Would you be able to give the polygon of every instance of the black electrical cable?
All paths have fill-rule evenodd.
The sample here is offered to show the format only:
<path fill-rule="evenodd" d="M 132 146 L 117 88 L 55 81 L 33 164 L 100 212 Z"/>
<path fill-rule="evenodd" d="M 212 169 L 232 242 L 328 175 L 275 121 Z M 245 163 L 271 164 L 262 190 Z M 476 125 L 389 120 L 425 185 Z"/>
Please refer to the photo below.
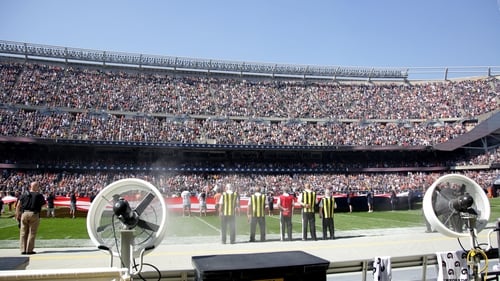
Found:
<path fill-rule="evenodd" d="M 142 263 L 142 266 L 146 265 L 149 266 L 155 270 L 158 274 L 158 281 L 160 281 L 162 278 L 161 271 L 155 266 L 149 263 Z M 140 272 L 138 272 L 137 275 L 141 280 L 146 281 L 146 279 L 142 276 Z M 136 269 L 140 265 L 136 263 L 135 258 L 133 261 L 134 263 L 133 268 Z"/>
<path fill-rule="evenodd" d="M 457 240 L 461 248 L 464 252 L 468 252 L 467 251 L 464 247 L 461 242 L 460 237 L 457 237 Z"/>

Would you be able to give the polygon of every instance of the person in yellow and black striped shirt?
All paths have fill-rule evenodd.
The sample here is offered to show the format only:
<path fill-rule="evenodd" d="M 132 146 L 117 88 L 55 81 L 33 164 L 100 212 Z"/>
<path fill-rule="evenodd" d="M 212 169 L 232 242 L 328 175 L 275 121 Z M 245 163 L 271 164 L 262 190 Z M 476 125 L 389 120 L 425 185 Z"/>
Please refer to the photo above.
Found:
<path fill-rule="evenodd" d="M 266 195 L 261 193 L 260 187 L 256 187 L 255 192 L 248 201 L 247 213 L 250 224 L 250 238 L 249 242 L 255 242 L 256 228 L 257 224 L 259 225 L 260 233 L 260 241 L 265 241 L 266 233 L 265 211 L 266 201 Z"/>
<path fill-rule="evenodd" d="M 328 239 L 328 231 L 330 235 L 330 239 L 335 239 L 334 230 L 334 210 L 336 207 L 336 203 L 334 198 L 329 188 L 325 189 L 325 196 L 320 200 L 319 207 L 319 215 L 322 220 L 322 224 L 323 240 Z"/>
<path fill-rule="evenodd" d="M 302 240 L 307 240 L 307 233 L 309 228 L 311 235 L 312 240 L 317 240 L 316 234 L 315 221 L 315 206 L 317 201 L 316 192 L 313 191 L 309 183 L 305 183 L 304 187 L 304 191 L 300 194 L 299 201 L 302 207 Z"/>
<path fill-rule="evenodd" d="M 239 196 L 234 190 L 233 185 L 228 183 L 226 186 L 226 190 L 221 195 L 219 203 L 219 214 L 221 218 L 221 240 L 222 244 L 226 244 L 227 231 L 229 227 L 230 243 L 234 245 L 236 238 L 236 227 L 235 212 L 236 208 L 239 204 Z"/>

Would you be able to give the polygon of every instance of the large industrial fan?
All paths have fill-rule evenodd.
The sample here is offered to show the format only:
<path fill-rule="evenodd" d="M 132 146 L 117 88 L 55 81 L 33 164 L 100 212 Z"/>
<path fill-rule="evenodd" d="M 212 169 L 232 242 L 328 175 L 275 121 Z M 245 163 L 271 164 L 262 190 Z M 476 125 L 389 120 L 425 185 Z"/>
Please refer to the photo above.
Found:
<path fill-rule="evenodd" d="M 466 237 L 470 235 L 471 228 L 477 232 L 481 231 L 487 224 L 490 216 L 490 206 L 489 201 L 484 191 L 476 182 L 465 176 L 458 174 L 449 174 L 441 177 L 431 185 L 425 194 L 423 201 L 423 208 L 425 216 L 434 229 L 447 236 L 452 237 Z"/>
<path fill-rule="evenodd" d="M 479 274 L 481 270 L 479 270 L 480 258 L 486 256 L 484 251 L 477 241 L 477 234 L 487 226 L 490 215 L 490 204 L 484 190 L 473 180 L 463 175 L 457 174 L 449 174 L 441 177 L 432 184 L 425 193 L 423 201 L 423 209 L 425 217 L 432 227 L 434 229 L 444 235 L 457 238 L 464 237 L 470 237 L 471 245 L 470 250 L 462 249 L 468 253 L 468 263 L 470 257 L 470 272 L 471 280 L 480 280 Z"/>
<path fill-rule="evenodd" d="M 129 178 L 116 181 L 105 187 L 95 198 L 90 207 L 87 218 L 87 228 L 90 238 L 99 249 L 106 250 L 111 254 L 111 262 L 113 266 L 113 256 L 119 258 L 121 262 L 120 266 L 128 269 L 131 275 L 140 271 L 131 267 L 135 262 L 134 258 L 140 257 L 141 261 L 140 268 L 142 268 L 142 258 L 144 254 L 158 246 L 165 236 L 167 209 L 163 196 L 156 187 L 144 180 L 133 178 Z"/>

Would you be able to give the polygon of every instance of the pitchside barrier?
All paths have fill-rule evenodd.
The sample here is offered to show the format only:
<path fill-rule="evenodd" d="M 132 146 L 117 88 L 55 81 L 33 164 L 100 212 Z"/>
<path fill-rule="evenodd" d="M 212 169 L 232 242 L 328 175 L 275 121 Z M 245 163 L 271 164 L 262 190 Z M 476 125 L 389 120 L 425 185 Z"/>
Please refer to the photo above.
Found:
<path fill-rule="evenodd" d="M 0 280 L 87 280 L 91 281 L 102 280 L 128 280 L 123 277 L 126 270 L 117 268 L 93 268 L 91 269 L 33 270 L 14 270 L 0 271 Z M 360 281 L 373 280 L 373 259 L 368 260 L 364 260 L 359 260 L 336 262 L 330 262 L 326 270 L 327 277 L 347 273 L 361 273 Z M 425 255 L 418 255 L 399 257 L 391 257 L 391 265 L 392 269 L 421 268 L 421 280 L 425 281 L 436 276 L 428 276 L 428 272 L 429 266 L 437 266 L 437 258 L 436 254 L 429 254 Z M 160 270 L 160 273 L 156 271 L 146 271 L 140 274 L 142 279 L 149 280 L 189 281 L 196 281 L 197 275 L 196 269 L 188 270 Z M 498 248 L 494 248 L 486 253 L 489 260 L 494 259 L 498 259 Z M 499 280 L 500 272 L 488 272 L 488 280 Z"/>

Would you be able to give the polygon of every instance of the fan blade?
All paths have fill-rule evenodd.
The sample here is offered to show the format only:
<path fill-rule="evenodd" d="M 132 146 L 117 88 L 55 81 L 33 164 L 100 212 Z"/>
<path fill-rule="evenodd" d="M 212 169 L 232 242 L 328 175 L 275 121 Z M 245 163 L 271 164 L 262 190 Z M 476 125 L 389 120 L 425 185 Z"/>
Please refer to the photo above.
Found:
<path fill-rule="evenodd" d="M 152 193 L 148 193 L 148 194 L 140 203 L 135 209 L 135 212 L 140 216 L 142 213 L 155 197 L 156 196 Z"/>
<path fill-rule="evenodd" d="M 447 213 L 445 214 L 451 213 L 454 211 L 451 209 L 449 204 L 451 200 L 455 199 L 456 197 L 453 193 L 453 191 L 449 189 L 443 189 L 436 193 L 435 197 L 434 208 L 436 213 L 438 214 Z"/>
<path fill-rule="evenodd" d="M 439 191 L 440 195 L 444 197 L 447 201 L 449 201 L 456 198 L 457 196 L 457 194 L 455 194 L 455 191 L 449 188 L 444 188 Z"/>
<path fill-rule="evenodd" d="M 108 222 L 110 222 L 107 220 L 102 219 L 104 218 L 109 218 L 109 220 L 113 221 L 114 212 L 111 210 L 106 210 L 108 209 L 104 210 L 103 210 L 101 214 L 101 223 Z M 96 230 L 97 232 L 101 232 L 112 226 L 112 223 L 106 223 L 108 224 L 103 224 L 98 226 Z"/>
<path fill-rule="evenodd" d="M 109 227 L 113 224 L 105 224 L 107 225 L 102 225 L 97 227 L 96 232 L 101 232 L 105 230 L 107 230 L 105 229 Z"/>
<path fill-rule="evenodd" d="M 159 226 L 156 224 L 139 219 L 137 226 L 142 227 L 142 228 L 150 230 L 154 232 L 157 232 L 159 230 Z"/>

